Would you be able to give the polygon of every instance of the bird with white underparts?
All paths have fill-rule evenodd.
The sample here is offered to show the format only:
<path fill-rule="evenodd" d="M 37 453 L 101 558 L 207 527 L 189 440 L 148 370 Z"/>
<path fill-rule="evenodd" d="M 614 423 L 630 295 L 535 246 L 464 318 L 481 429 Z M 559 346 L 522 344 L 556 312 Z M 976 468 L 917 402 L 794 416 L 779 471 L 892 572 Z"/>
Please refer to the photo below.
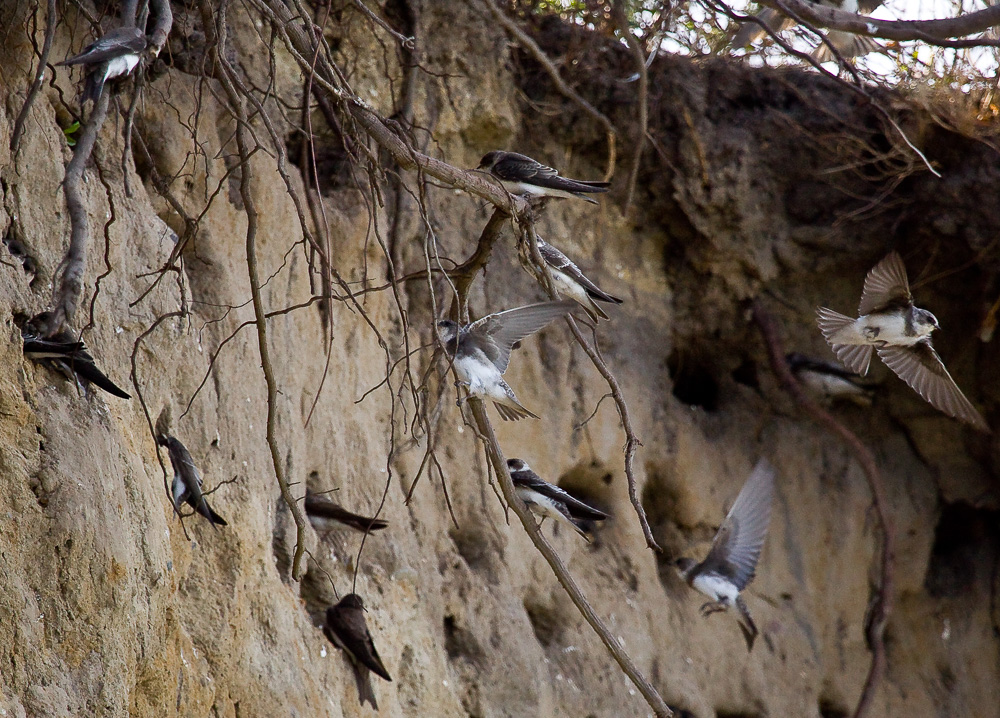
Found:
<path fill-rule="evenodd" d="M 741 595 L 753 579 L 769 525 L 774 494 L 774 469 L 766 459 L 761 459 L 754 468 L 715 536 L 707 557 L 701 563 L 689 558 L 680 558 L 675 561 L 675 566 L 681 578 L 690 586 L 712 600 L 700 607 L 704 616 L 736 606 L 737 621 L 750 651 L 759 632 Z"/>
<path fill-rule="evenodd" d="M 608 192 L 610 182 L 576 180 L 560 176 L 557 170 L 542 164 L 523 154 L 498 150 L 490 152 L 483 156 L 477 169 L 486 171 L 500 182 L 504 189 L 513 194 L 526 196 L 530 198 L 579 198 L 594 204 L 599 203 L 588 194 Z"/>
<path fill-rule="evenodd" d="M 549 518 L 567 525 L 589 542 L 590 538 L 585 529 L 589 522 L 604 520 L 608 518 L 608 514 L 593 507 L 578 499 L 559 487 L 540 478 L 524 460 L 517 458 L 507 459 L 508 468 L 517 495 L 533 513 L 543 519 Z"/>
<path fill-rule="evenodd" d="M 567 315 L 578 305 L 572 301 L 557 301 L 524 306 L 488 315 L 468 325 L 461 325 L 451 320 L 441 320 L 437 322 L 438 333 L 452 361 L 460 385 L 465 386 L 469 394 L 491 400 L 504 420 L 518 420 L 525 417 L 540 418 L 520 403 L 512 390 L 503 379 L 515 344 L 559 318 Z"/>
<path fill-rule="evenodd" d="M 905 266 L 899 254 L 893 251 L 879 262 L 866 276 L 857 318 L 846 316 L 825 307 L 818 308 L 818 327 L 840 361 L 849 369 L 864 376 L 868 371 L 874 351 L 889 368 L 933 407 L 983 432 L 991 431 L 986 421 L 959 388 L 932 345 L 931 333 L 939 328 L 938 319 L 929 311 L 915 306 L 909 287 Z"/>

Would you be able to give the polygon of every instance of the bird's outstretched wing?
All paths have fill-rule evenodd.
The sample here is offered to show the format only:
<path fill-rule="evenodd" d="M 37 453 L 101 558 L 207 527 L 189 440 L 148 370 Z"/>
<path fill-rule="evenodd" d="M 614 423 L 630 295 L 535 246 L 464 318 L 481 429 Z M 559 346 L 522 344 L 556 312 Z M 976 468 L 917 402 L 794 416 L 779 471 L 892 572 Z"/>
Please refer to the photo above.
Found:
<path fill-rule="evenodd" d="M 990 428 L 980 413 L 971 403 L 959 388 L 929 341 L 925 340 L 911 347 L 894 346 L 889 345 L 876 349 L 883 362 L 908 385 L 935 408 L 950 416 L 966 423 L 981 431 L 989 432 Z"/>
<path fill-rule="evenodd" d="M 753 578 L 769 523 L 774 490 L 774 469 L 766 459 L 760 459 L 747 480 L 717 534 L 705 563 L 723 568 L 739 590 L 743 590 Z"/>
<path fill-rule="evenodd" d="M 874 311 L 894 306 L 912 306 L 912 298 L 909 288 L 905 266 L 902 259 L 898 253 L 892 252 L 870 270 L 866 278 L 858 312 L 859 316 L 868 314 Z"/>
<path fill-rule="evenodd" d="M 500 312 L 486 316 L 469 325 L 467 331 L 469 336 L 501 373 L 506 371 L 513 345 L 525 337 L 538 331 L 554 320 L 569 313 L 578 305 L 572 301 L 566 300 L 529 305 Z"/>

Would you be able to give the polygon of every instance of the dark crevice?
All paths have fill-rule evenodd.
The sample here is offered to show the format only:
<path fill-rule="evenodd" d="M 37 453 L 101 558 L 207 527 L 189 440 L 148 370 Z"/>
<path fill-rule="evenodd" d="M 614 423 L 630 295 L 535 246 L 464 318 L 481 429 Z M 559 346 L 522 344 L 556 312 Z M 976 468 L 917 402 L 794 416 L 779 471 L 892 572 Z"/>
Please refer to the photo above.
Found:
<path fill-rule="evenodd" d="M 535 637 L 544 648 L 560 644 L 564 629 L 564 624 L 560 612 L 541 602 L 526 598 L 524 606 Z"/>
<path fill-rule="evenodd" d="M 443 628 L 445 636 L 445 648 L 448 658 L 452 661 L 465 660 L 477 666 L 482 664 L 485 654 L 478 640 L 473 633 L 459 624 L 455 616 L 446 614 L 443 621 Z"/>
<path fill-rule="evenodd" d="M 935 539 L 924 587 L 933 598 L 953 598 L 974 591 L 977 585 L 990 584 L 993 568 L 1000 546 L 1000 511 L 977 509 L 965 503 L 945 504 L 935 531 Z"/>
<path fill-rule="evenodd" d="M 718 407 L 718 383 L 712 374 L 706 357 L 674 350 L 667 359 L 667 367 L 673 383 L 672 393 L 680 401 L 687 405 L 700 407 L 708 411 L 715 411 Z"/>

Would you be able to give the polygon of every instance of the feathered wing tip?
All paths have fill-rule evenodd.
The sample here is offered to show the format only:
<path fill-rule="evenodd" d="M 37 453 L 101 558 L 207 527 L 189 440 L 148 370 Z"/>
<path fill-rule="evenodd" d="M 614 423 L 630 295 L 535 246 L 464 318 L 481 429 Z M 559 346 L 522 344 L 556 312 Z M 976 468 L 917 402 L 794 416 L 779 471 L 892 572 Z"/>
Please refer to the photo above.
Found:
<path fill-rule="evenodd" d="M 229 524 L 208 505 L 207 501 L 203 497 L 201 506 L 198 507 L 198 513 L 208 519 L 213 526 L 226 526 Z"/>
<path fill-rule="evenodd" d="M 747 644 L 748 652 L 752 652 L 754 644 L 759 632 L 752 618 L 747 606 L 741 597 L 737 596 L 735 603 L 737 608 L 738 615 L 737 622 Z"/>
<path fill-rule="evenodd" d="M 523 418 L 528 418 L 539 419 L 540 417 L 528 410 L 515 400 L 511 399 L 513 405 L 502 404 L 499 402 L 494 402 L 494 405 L 503 420 L 517 421 Z"/>
<path fill-rule="evenodd" d="M 828 40 L 837 50 L 844 59 L 849 59 L 866 55 L 872 52 L 877 52 L 885 50 L 873 38 L 846 32 L 834 31 L 828 34 Z M 826 43 L 821 43 L 812 54 L 812 58 L 820 63 L 837 61 L 835 57 Z"/>
<path fill-rule="evenodd" d="M 587 194 L 580 192 L 571 192 L 572 195 L 595 205 L 600 204 L 597 200 Z"/>

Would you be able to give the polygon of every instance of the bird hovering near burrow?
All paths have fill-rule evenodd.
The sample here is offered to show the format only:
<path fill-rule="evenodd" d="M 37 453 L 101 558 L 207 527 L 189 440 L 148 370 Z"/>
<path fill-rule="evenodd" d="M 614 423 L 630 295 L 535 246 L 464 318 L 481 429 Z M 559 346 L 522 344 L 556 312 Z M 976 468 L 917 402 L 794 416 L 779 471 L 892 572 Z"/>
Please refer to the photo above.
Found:
<path fill-rule="evenodd" d="M 931 312 L 914 306 L 903 261 L 898 253 L 892 252 L 877 264 L 866 277 L 857 320 L 823 307 L 818 309 L 819 328 L 839 359 L 848 368 L 862 375 L 866 374 L 874 350 L 890 369 L 930 404 L 947 415 L 969 424 L 980 431 L 989 432 L 989 427 L 979 412 L 959 389 L 932 345 L 931 333 L 940 326 Z"/>
<path fill-rule="evenodd" d="M 689 558 L 678 558 L 674 564 L 682 579 L 690 586 L 713 600 L 700 606 L 704 616 L 735 606 L 738 612 L 737 621 L 750 651 L 759 632 L 740 594 L 753 579 L 769 523 L 774 492 L 774 471 L 767 459 L 761 459 L 754 468 L 715 536 L 710 550 L 705 560 L 699 563 Z"/>
<path fill-rule="evenodd" d="M 208 519 L 213 526 L 227 526 L 227 522 L 210 507 L 202 491 L 202 477 L 189 451 L 180 441 L 171 435 L 159 434 L 156 443 L 167 448 L 174 471 L 174 475 L 171 488 L 173 502 L 175 509 L 179 514 L 181 503 L 187 503 L 199 514 Z"/>
<path fill-rule="evenodd" d="M 94 359 L 82 341 L 78 341 L 74 334 L 67 330 L 57 332 L 51 336 L 44 336 L 51 320 L 52 312 L 47 311 L 38 314 L 25 322 L 22 331 L 24 356 L 34 361 L 48 365 L 56 369 L 79 385 L 93 384 L 112 395 L 125 399 L 131 399 L 130 395 L 115 384 L 98 368 Z"/>
<path fill-rule="evenodd" d="M 795 378 L 824 402 L 830 403 L 840 400 L 845 400 L 863 406 L 871 406 L 874 392 L 861 376 L 837 364 L 809 357 L 797 352 L 786 354 L 786 362 Z"/>
<path fill-rule="evenodd" d="M 839 30 L 829 30 L 826 35 L 828 41 L 844 59 L 862 56 L 869 53 L 884 50 L 873 38 Z M 884 0 L 817 0 L 817 4 L 856 14 L 869 14 L 883 4 Z M 731 44 L 735 48 L 744 48 L 765 35 L 766 31 L 758 24 L 751 21 L 743 22 L 740 29 L 734 37 Z M 756 14 L 775 34 L 794 25 L 795 21 L 772 8 L 764 7 Z M 836 58 L 826 43 L 822 43 L 812 52 L 812 57 L 818 62 L 834 61 Z"/>
<path fill-rule="evenodd" d="M 352 665 L 361 705 L 368 701 L 377 712 L 378 707 L 370 679 L 370 672 L 374 672 L 387 681 L 392 681 L 375 647 L 365 619 L 365 609 L 361 598 L 356 594 L 345 595 L 335 606 L 328 607 L 325 616 L 324 633 L 331 642 L 345 653 Z"/>
<path fill-rule="evenodd" d="M 608 518 L 608 514 L 594 508 L 574 497 L 562 489 L 541 479 L 523 459 L 513 458 L 506 461 L 516 493 L 532 512 L 543 519 L 549 517 L 556 521 L 565 523 L 589 542 L 590 538 L 585 529 L 588 522 L 604 520 Z"/>
<path fill-rule="evenodd" d="M 335 521 L 348 526 L 362 532 L 372 532 L 386 528 L 389 524 L 384 520 L 362 516 L 351 512 L 324 496 L 307 490 L 304 502 L 305 511 L 311 518 Z"/>
<path fill-rule="evenodd" d="M 586 194 L 607 192 L 611 183 L 602 181 L 583 181 L 561 177 L 557 170 L 541 164 L 533 159 L 522 154 L 497 150 L 490 152 L 483 156 L 477 169 L 486 171 L 499 180 L 504 188 L 512 194 L 536 197 L 580 198 L 598 205 L 597 201 Z"/>
<path fill-rule="evenodd" d="M 506 420 L 517 420 L 525 417 L 540 418 L 522 405 L 502 377 L 507 368 L 514 344 L 541 329 L 551 322 L 570 313 L 578 305 L 572 301 L 557 301 L 524 306 L 488 315 L 464 327 L 451 320 L 437 321 L 438 331 L 449 355 L 453 357 L 453 364 L 460 384 L 466 386 L 470 395 L 480 396 L 493 401 L 502 418 Z"/>
<path fill-rule="evenodd" d="M 82 102 L 92 101 L 96 103 L 107 81 L 119 77 L 128 75 L 136 67 L 148 45 L 147 39 L 141 30 L 133 26 L 118 28 L 109 32 L 89 45 L 79 54 L 61 62 L 57 65 L 85 65 L 87 72 Z"/>
<path fill-rule="evenodd" d="M 559 296 L 572 299 L 582 306 L 592 320 L 596 322 L 598 318 L 609 319 L 608 315 L 595 303 L 598 301 L 620 305 L 624 301 L 605 292 L 584 275 L 577 265 L 558 249 L 544 241 L 541 237 L 536 235 L 536 245 L 542 258 L 548 266 L 553 281 L 554 289 Z M 544 286 L 542 274 L 531 258 L 529 248 L 524 244 L 519 254 L 522 265 Z"/>

